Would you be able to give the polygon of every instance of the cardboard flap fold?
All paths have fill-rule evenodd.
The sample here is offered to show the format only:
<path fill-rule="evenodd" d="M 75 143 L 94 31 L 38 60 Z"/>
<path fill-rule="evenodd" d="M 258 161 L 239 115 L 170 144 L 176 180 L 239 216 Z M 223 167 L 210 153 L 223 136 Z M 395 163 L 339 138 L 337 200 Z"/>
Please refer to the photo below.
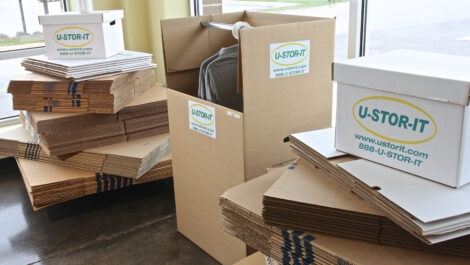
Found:
<path fill-rule="evenodd" d="M 287 169 L 282 175 L 264 194 L 264 196 L 279 200 L 283 200 L 306 205 L 314 205 L 333 209 L 336 211 L 340 210 L 359 213 L 379 216 L 383 216 L 383 214 L 352 193 L 346 190 L 333 179 L 328 177 L 326 173 L 316 168 L 303 159 L 299 159 L 297 163 Z"/>
<path fill-rule="evenodd" d="M 438 183 L 432 182 L 416 176 L 372 162 L 358 158 L 358 160 L 337 164 L 342 168 L 370 187 L 378 190 L 377 192 L 381 194 L 418 219 L 425 223 L 441 220 L 462 215 L 467 215 L 470 211 L 470 206 L 468 202 L 470 199 L 470 184 L 458 189 L 448 187 Z"/>

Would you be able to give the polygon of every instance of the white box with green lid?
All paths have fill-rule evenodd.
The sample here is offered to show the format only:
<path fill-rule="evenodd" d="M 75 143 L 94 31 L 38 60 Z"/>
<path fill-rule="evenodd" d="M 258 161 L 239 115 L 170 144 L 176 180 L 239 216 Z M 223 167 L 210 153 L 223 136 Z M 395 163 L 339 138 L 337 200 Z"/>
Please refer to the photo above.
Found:
<path fill-rule="evenodd" d="M 338 82 L 335 148 L 339 150 L 438 182 L 454 187 L 459 187 L 470 182 L 470 110 L 468 105 L 470 88 L 470 57 L 464 57 L 403 50 L 358 58 L 334 64 L 334 79 Z"/>
<path fill-rule="evenodd" d="M 70 59 L 75 58 L 79 59 L 88 58 L 106 58 L 114 55 L 120 52 L 124 51 L 124 45 L 122 25 L 123 10 L 110 10 L 108 11 L 95 11 L 90 13 L 82 14 L 70 12 L 60 14 L 39 16 L 39 23 L 43 26 L 46 48 L 46 54 L 49 59 Z"/>

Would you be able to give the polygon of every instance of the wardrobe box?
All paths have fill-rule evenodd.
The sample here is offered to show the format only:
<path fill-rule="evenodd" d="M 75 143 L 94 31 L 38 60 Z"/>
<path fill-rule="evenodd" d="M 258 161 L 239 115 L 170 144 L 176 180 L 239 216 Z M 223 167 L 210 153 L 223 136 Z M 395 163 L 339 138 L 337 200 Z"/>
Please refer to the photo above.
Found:
<path fill-rule="evenodd" d="M 438 182 L 454 187 L 462 186 L 470 181 L 470 110 L 468 106 L 470 87 L 470 58 L 458 56 L 402 50 L 382 54 L 363 57 L 334 64 L 334 79 L 338 82 L 336 132 L 335 147 L 339 150 Z"/>
<path fill-rule="evenodd" d="M 39 22 L 43 27 L 46 49 L 46 54 L 49 59 L 65 59 L 106 58 L 124 51 L 124 44 L 122 24 L 123 10 L 108 10 L 106 11 L 95 11 L 91 13 L 81 14 L 70 12 L 58 14 L 39 16 Z"/>
<path fill-rule="evenodd" d="M 244 243 L 222 231 L 219 196 L 229 188 L 265 173 L 266 168 L 296 158 L 289 150 L 288 136 L 293 133 L 331 127 L 332 85 L 332 64 L 334 56 L 335 19 L 250 12 L 239 12 L 208 16 L 161 20 L 166 77 L 168 90 L 168 101 L 178 230 L 223 264 L 233 264 L 246 255 Z M 222 48 L 233 45 L 239 42 L 238 86 L 244 97 L 243 113 L 197 98 L 199 69 L 202 62 Z M 232 24 L 238 21 L 245 21 L 254 27 L 241 29 L 239 40 L 234 39 L 230 31 L 201 26 L 201 20 L 211 20 L 215 22 Z"/>

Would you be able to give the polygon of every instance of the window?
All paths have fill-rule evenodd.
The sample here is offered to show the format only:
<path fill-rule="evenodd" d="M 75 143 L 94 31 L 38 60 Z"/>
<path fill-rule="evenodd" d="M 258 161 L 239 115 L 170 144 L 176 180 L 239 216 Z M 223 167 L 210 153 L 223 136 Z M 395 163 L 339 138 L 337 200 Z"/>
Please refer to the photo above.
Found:
<path fill-rule="evenodd" d="M 58 13 L 63 9 L 63 2 L 59 0 L 0 0 L 2 7 L 0 10 L 0 52 L 22 49 L 34 48 L 44 46 L 44 38 L 42 32 L 42 27 L 38 22 L 38 15 Z"/>
<path fill-rule="evenodd" d="M 20 64 L 22 57 L 44 54 L 44 37 L 42 33 L 42 27 L 38 22 L 38 15 L 59 13 L 66 9 L 65 1 L 59 0 L 0 0 L 1 9 L 0 10 L 0 103 L 0 124 L 4 124 L 4 121 L 18 115 L 18 111 L 12 110 L 12 102 L 11 95 L 5 92 L 11 77 L 20 75 L 25 72 Z"/>
<path fill-rule="evenodd" d="M 388 0 L 368 0 L 367 23 L 367 30 L 365 46 L 365 51 L 366 55 L 380 53 L 398 49 L 408 49 L 467 56 L 470 56 L 470 6 L 470 1 L 466 0 L 452 0 L 448 1 L 434 0 L 396 0 L 392 1 Z"/>
<path fill-rule="evenodd" d="M 260 0 L 202 0 L 203 7 L 202 9 L 204 14 L 210 14 L 224 12 L 224 13 L 241 11 L 245 10 L 265 12 L 270 12 L 284 14 L 292 14 L 306 16 L 336 17 L 336 59 L 346 59 L 347 55 L 349 14 L 349 0 Z"/>

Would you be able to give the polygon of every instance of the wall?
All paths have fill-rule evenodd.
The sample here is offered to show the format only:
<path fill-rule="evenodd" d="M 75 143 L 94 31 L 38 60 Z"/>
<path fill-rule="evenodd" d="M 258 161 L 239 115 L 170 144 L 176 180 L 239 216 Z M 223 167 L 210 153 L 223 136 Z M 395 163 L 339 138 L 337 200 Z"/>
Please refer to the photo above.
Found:
<path fill-rule="evenodd" d="M 163 57 L 161 38 L 160 19 L 163 19 L 189 16 L 189 0 L 94 0 L 94 10 L 124 9 L 124 13 L 123 28 L 124 32 L 125 44 L 125 49 L 151 53 L 154 55 L 154 60 L 158 65 L 156 70 L 157 76 L 157 80 L 165 84 L 164 64 Z M 73 0 L 69 0 L 71 10 L 77 10 Z"/>

